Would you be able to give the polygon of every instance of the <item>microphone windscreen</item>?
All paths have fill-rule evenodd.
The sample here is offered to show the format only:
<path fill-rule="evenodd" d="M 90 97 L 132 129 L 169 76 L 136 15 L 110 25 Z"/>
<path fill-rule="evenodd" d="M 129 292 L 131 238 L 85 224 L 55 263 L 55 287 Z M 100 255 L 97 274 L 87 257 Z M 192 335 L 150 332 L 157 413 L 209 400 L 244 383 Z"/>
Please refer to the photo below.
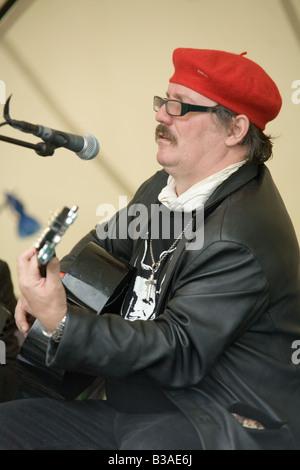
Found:
<path fill-rule="evenodd" d="M 95 158 L 99 152 L 100 148 L 98 141 L 92 134 L 84 134 L 83 139 L 84 137 L 84 145 L 81 151 L 77 153 L 76 153 L 79 158 L 85 160 L 89 160 Z"/>

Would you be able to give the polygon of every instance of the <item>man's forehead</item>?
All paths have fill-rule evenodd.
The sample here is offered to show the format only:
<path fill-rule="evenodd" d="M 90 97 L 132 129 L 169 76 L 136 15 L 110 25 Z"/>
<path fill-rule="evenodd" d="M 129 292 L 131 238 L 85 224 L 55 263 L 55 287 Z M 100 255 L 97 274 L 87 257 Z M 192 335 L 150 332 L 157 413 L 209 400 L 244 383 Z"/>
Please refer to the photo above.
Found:
<path fill-rule="evenodd" d="M 166 97 L 171 99 L 175 99 L 183 102 L 187 102 L 191 101 L 193 103 L 197 104 L 201 104 L 209 106 L 213 106 L 218 104 L 217 102 L 212 100 L 204 95 L 193 90 L 192 89 L 182 85 L 174 83 L 169 83 L 169 85 L 166 93 Z"/>

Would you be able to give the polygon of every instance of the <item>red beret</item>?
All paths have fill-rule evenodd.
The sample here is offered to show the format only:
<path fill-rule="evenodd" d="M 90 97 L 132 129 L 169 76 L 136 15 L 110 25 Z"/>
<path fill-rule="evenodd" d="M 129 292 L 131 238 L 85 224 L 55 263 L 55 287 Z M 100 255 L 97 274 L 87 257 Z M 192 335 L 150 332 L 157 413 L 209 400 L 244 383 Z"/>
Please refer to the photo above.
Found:
<path fill-rule="evenodd" d="M 239 114 L 245 114 L 249 120 L 264 131 L 266 123 L 274 119 L 278 114 L 283 103 L 278 89 L 275 83 L 259 65 L 245 57 L 243 52 L 241 55 L 222 51 L 185 48 L 177 48 L 173 54 L 173 60 L 175 71 L 170 81 L 187 87 L 209 98 Z"/>

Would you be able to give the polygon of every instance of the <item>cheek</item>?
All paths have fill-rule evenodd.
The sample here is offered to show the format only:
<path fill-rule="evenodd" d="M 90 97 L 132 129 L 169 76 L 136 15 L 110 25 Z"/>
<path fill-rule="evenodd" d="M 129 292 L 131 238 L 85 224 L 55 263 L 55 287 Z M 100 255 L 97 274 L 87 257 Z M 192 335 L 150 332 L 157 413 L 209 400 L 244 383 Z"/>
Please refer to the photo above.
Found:
<path fill-rule="evenodd" d="M 190 113 L 184 116 L 177 124 L 175 128 L 175 133 L 178 145 L 182 154 L 201 151 L 213 147 L 219 139 L 222 132 L 213 120 L 213 116 L 209 116 L 204 113 L 198 115 Z"/>
<path fill-rule="evenodd" d="M 179 153 L 182 164 L 190 165 L 195 166 L 199 164 L 205 157 L 209 155 L 213 155 L 219 145 L 220 141 L 223 137 L 217 134 L 214 129 L 202 129 L 196 132 L 184 133 L 178 139 L 178 155 Z"/>
<path fill-rule="evenodd" d="M 204 145 L 208 149 L 213 147 L 217 145 L 220 140 L 224 140 L 224 132 L 217 128 L 214 123 L 209 122 L 207 125 L 199 126 L 198 130 L 190 133 L 189 137 L 187 140 L 192 147 L 196 148 L 203 149 Z"/>
<path fill-rule="evenodd" d="M 185 131 L 183 131 L 178 138 L 178 146 L 183 154 L 187 154 L 188 153 L 191 157 L 191 152 L 196 152 L 203 146 L 205 139 L 205 132 L 203 131 L 192 132 L 189 130 Z"/>

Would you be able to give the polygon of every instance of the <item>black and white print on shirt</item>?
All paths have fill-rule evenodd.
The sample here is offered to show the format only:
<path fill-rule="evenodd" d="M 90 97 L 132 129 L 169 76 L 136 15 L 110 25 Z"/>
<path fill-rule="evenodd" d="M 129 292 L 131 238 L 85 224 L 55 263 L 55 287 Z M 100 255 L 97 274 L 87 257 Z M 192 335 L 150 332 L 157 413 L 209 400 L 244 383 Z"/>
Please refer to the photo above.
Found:
<path fill-rule="evenodd" d="M 156 301 L 160 292 L 165 279 L 165 263 L 160 267 L 155 277 L 156 283 L 148 283 L 152 272 L 152 262 L 149 253 L 149 241 L 147 238 L 144 243 L 144 250 L 141 259 L 136 259 L 134 264 L 137 269 L 137 273 L 131 290 L 128 293 L 124 302 L 122 312 L 124 319 L 132 321 L 139 320 L 153 320 L 156 316 Z M 160 259 L 167 250 L 163 250 L 155 260 Z M 176 249 L 174 248 L 172 252 Z"/>

